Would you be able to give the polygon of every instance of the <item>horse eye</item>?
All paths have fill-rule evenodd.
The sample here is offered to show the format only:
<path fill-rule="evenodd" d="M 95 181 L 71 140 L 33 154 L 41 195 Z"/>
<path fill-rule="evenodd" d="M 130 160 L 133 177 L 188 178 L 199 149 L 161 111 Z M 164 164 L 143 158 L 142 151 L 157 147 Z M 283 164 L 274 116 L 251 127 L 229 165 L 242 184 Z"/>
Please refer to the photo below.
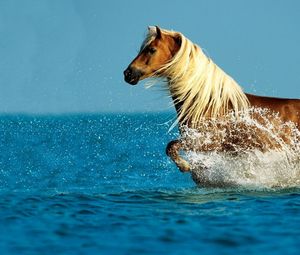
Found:
<path fill-rule="evenodd" d="M 156 49 L 154 48 L 149 48 L 148 51 L 150 54 L 154 54 L 156 51 Z"/>

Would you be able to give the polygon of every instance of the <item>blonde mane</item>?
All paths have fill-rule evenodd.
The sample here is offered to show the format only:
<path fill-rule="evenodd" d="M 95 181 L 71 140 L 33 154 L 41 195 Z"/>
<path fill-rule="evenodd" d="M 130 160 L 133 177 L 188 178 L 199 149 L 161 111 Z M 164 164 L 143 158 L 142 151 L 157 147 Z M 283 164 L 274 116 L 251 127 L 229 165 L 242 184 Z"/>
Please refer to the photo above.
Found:
<path fill-rule="evenodd" d="M 236 114 L 240 112 L 245 112 L 249 107 L 249 101 L 236 81 L 228 75 L 209 58 L 203 52 L 200 47 L 192 42 L 180 33 L 161 29 L 162 33 L 166 35 L 181 37 L 181 45 L 179 50 L 171 60 L 157 71 L 158 74 L 168 78 L 170 93 L 175 102 L 179 107 L 179 111 L 177 121 L 181 123 L 188 123 L 192 127 L 196 127 L 199 122 L 205 118 L 218 118 L 228 114 L 231 110 Z M 144 42 L 142 48 L 150 43 L 154 36 L 153 30 L 150 29 L 147 37 Z"/>

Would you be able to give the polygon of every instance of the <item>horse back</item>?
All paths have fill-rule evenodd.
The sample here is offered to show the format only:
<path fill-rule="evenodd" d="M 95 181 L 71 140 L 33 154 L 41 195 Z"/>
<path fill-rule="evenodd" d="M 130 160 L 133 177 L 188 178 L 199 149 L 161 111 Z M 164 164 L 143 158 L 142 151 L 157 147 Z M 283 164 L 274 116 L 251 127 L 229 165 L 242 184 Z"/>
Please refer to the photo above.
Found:
<path fill-rule="evenodd" d="M 281 119 L 285 122 L 290 121 L 294 122 L 297 126 L 299 129 L 300 127 L 300 100 L 298 99 L 292 99 L 278 98 L 268 97 L 258 96 L 250 94 L 246 94 L 251 106 L 255 107 L 266 108 L 270 109 L 271 111 L 278 112 Z"/>

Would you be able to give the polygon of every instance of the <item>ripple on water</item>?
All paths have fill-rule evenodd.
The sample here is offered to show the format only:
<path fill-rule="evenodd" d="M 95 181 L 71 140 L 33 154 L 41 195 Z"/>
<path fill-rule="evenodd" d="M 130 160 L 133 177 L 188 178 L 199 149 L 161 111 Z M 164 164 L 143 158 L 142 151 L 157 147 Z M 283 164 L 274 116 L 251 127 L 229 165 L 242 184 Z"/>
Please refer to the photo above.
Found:
<path fill-rule="evenodd" d="M 283 185 L 277 188 L 272 185 L 265 185 L 268 178 L 272 183 L 281 173 L 285 174 L 284 180 L 292 180 L 291 171 L 285 165 L 281 172 L 276 170 L 276 178 L 272 172 L 265 171 L 259 180 L 259 171 L 251 173 L 256 163 L 261 169 L 269 163 L 269 159 L 279 158 L 277 154 L 266 158 L 265 162 L 257 160 L 261 155 L 245 158 L 233 164 L 232 159 L 212 154 L 207 156 L 213 171 L 210 176 L 221 178 L 238 178 L 238 187 L 197 188 L 189 174 L 181 174 L 164 154 L 166 144 L 179 135 L 176 131 L 168 133 L 168 125 L 160 125 L 170 119 L 168 115 L 141 115 L 65 116 L 57 117 L 8 117 L 0 119 L 0 254 L 160 254 L 164 253 L 177 254 L 220 254 L 233 254 L 298 254 L 300 230 L 297 223 L 299 220 L 300 190 L 289 185 Z M 248 167 L 249 159 L 255 160 Z M 216 175 L 222 170 L 225 175 Z M 244 168 L 248 174 L 242 173 Z M 276 165 L 268 164 L 271 168 Z"/>

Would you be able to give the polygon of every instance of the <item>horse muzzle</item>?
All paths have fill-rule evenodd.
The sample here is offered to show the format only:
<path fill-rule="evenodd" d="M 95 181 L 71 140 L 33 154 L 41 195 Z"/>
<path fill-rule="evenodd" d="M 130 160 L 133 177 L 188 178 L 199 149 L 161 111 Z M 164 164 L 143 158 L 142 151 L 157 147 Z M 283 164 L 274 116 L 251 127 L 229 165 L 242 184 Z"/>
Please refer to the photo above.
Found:
<path fill-rule="evenodd" d="M 136 85 L 139 82 L 140 78 L 143 74 L 143 72 L 139 70 L 134 68 L 128 67 L 124 72 L 124 80 L 128 83 L 132 85 Z"/>

